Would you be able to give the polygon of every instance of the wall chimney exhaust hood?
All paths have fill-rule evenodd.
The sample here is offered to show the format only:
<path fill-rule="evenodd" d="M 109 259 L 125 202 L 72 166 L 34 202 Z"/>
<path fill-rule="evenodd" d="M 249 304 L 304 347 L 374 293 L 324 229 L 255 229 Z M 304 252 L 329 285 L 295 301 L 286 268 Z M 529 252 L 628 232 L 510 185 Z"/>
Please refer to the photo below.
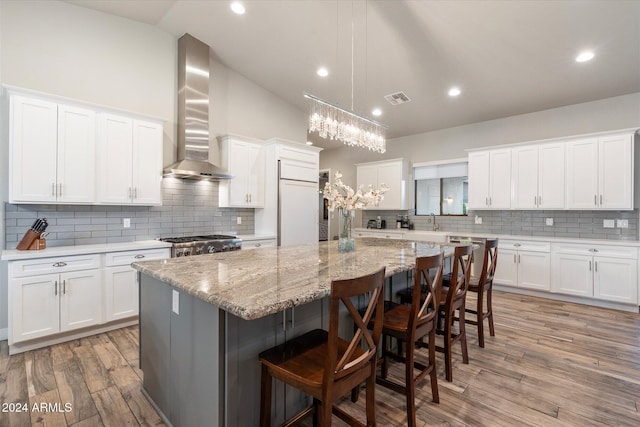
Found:
<path fill-rule="evenodd" d="M 209 162 L 209 46 L 188 34 L 184 34 L 178 41 L 178 118 L 177 157 L 178 161 L 166 167 L 163 173 L 165 177 L 198 180 L 210 180 L 214 181 L 233 178 L 228 171 Z"/>

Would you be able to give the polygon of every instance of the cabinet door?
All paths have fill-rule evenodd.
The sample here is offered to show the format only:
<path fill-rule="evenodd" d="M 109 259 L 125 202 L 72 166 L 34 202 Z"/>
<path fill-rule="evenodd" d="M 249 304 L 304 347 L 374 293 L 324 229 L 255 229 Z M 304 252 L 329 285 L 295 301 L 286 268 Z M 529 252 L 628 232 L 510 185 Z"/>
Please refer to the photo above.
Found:
<path fill-rule="evenodd" d="M 518 251 L 517 255 L 518 269 L 518 287 L 539 290 L 550 291 L 550 253 Z"/>
<path fill-rule="evenodd" d="M 493 150 L 490 153 L 490 164 L 489 175 L 490 179 L 489 188 L 489 208 L 494 209 L 499 209 L 510 208 L 511 200 L 511 149 Z"/>
<path fill-rule="evenodd" d="M 389 191 L 385 193 L 384 198 L 380 203 L 378 209 L 395 210 L 402 210 L 407 209 L 406 196 L 406 187 L 407 183 L 404 174 L 403 162 L 399 161 L 397 162 L 391 162 L 387 164 L 380 164 L 378 167 L 378 172 L 377 185 L 378 187 L 383 183 L 389 187 Z"/>
<path fill-rule="evenodd" d="M 358 165 L 356 170 L 357 174 L 356 183 L 356 187 L 362 186 L 364 191 L 367 191 L 370 184 L 374 187 L 378 187 L 378 169 L 377 165 Z M 370 210 L 382 209 L 383 205 L 387 199 L 387 197 L 391 197 L 391 193 L 395 190 L 391 189 L 385 194 L 383 202 L 378 207 L 374 206 L 368 206 L 367 209 Z M 385 182 L 388 186 L 390 184 Z"/>
<path fill-rule="evenodd" d="M 228 182 L 229 202 L 229 206 L 247 206 L 249 202 L 248 182 L 249 182 L 248 158 L 250 150 L 249 144 L 239 141 L 229 140 L 228 168 L 229 172 L 235 177 Z"/>
<path fill-rule="evenodd" d="M 100 155 L 98 161 L 99 170 L 98 175 L 98 203 L 129 204 L 132 198 L 132 172 L 133 122 L 129 118 L 108 114 L 101 114 L 99 120 L 99 145 Z"/>
<path fill-rule="evenodd" d="M 512 183 L 513 189 L 511 203 L 511 207 L 517 209 L 534 209 L 538 207 L 538 146 L 527 146 L 512 149 Z"/>
<path fill-rule="evenodd" d="M 249 207 L 264 207 L 264 201 L 265 161 L 262 148 L 261 146 L 254 144 L 248 144 L 247 147 L 246 163 L 247 183 L 247 192 L 249 195 Z"/>
<path fill-rule="evenodd" d="M 539 201 L 538 208 L 547 209 L 563 209 L 565 206 L 565 172 L 566 168 L 565 161 L 566 144 L 562 143 L 556 144 L 547 144 L 539 146 L 538 151 L 538 187 Z"/>
<path fill-rule="evenodd" d="M 46 202 L 55 201 L 57 137 L 57 104 L 52 102 L 18 96 L 11 96 L 10 152 L 10 160 L 9 164 L 11 185 L 9 198 L 11 202 Z"/>
<path fill-rule="evenodd" d="M 81 328 L 102 323 L 102 291 L 100 271 L 99 269 L 65 273 L 60 274 L 60 280 L 62 285 L 60 297 L 60 331 L 66 331 Z"/>
<path fill-rule="evenodd" d="M 28 340 L 49 335 L 60 331 L 59 316 L 59 297 L 60 287 L 58 274 L 50 274 L 31 277 L 27 277 L 9 280 L 9 285 L 11 325 L 11 337 L 10 344 L 21 341 Z"/>
<path fill-rule="evenodd" d="M 138 315 L 139 306 L 138 305 L 138 280 L 137 273 L 131 266 L 126 265 L 117 267 L 109 267 L 105 269 L 105 320 L 108 322 Z"/>
<path fill-rule="evenodd" d="M 596 139 L 584 139 L 586 140 L 572 141 L 567 143 L 567 176 L 566 188 L 567 204 L 567 208 L 572 209 L 595 209 L 598 205 L 597 195 L 598 191 L 598 151 Z"/>
<path fill-rule="evenodd" d="M 587 297 L 593 296 L 593 262 L 592 257 L 579 255 L 567 254 L 555 254 L 554 258 L 552 282 L 552 291 L 555 292 Z"/>
<path fill-rule="evenodd" d="M 499 257 L 494 278 L 495 283 L 502 285 L 513 286 L 517 286 L 517 251 L 509 250 L 499 249 Z"/>
<path fill-rule="evenodd" d="M 133 192 L 132 200 L 134 204 L 145 205 L 158 205 L 162 203 L 161 189 L 162 171 L 162 167 L 163 129 L 161 124 L 135 120 L 133 123 L 133 145 L 132 170 L 133 178 L 132 182 Z"/>
<path fill-rule="evenodd" d="M 489 166 L 490 158 L 488 150 L 487 152 L 474 152 L 469 154 L 468 159 L 468 207 L 471 209 L 485 209 L 488 207 L 489 187 Z"/>
<path fill-rule="evenodd" d="M 600 208 L 609 209 L 633 209 L 633 142 L 632 135 L 618 135 L 599 139 L 598 145 L 599 181 L 598 187 L 599 189 L 598 200 Z"/>
<path fill-rule="evenodd" d="M 601 299 L 637 305 L 638 301 L 637 260 L 600 257 L 594 257 L 594 296 Z"/>
<path fill-rule="evenodd" d="M 96 139 L 95 120 L 95 111 L 63 105 L 58 106 L 58 139 L 57 162 L 57 202 L 90 203 L 95 200 L 95 143 Z"/>

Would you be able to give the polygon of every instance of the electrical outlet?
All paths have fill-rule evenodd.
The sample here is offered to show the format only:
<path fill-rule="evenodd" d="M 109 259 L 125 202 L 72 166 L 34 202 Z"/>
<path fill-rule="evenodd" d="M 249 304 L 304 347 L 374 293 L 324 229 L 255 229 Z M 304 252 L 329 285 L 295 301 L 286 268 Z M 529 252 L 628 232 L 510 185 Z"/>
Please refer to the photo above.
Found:
<path fill-rule="evenodd" d="M 617 222 L 617 228 L 628 228 L 628 220 L 624 219 L 618 219 Z"/>
<path fill-rule="evenodd" d="M 131 222 L 130 218 L 123 218 L 123 227 L 126 228 L 130 228 L 131 226 Z"/>
<path fill-rule="evenodd" d="M 553 226 L 554 222 L 553 218 L 546 218 L 546 226 Z"/>
<path fill-rule="evenodd" d="M 242 219 L 239 215 L 237 218 L 237 225 L 241 225 L 242 223 Z"/>
<path fill-rule="evenodd" d="M 606 219 L 604 220 L 603 221 L 603 228 L 614 228 L 615 226 L 615 220 L 611 219 Z"/>
<path fill-rule="evenodd" d="M 476 215 L 474 220 L 476 225 L 482 224 L 482 217 L 480 217 Z"/>

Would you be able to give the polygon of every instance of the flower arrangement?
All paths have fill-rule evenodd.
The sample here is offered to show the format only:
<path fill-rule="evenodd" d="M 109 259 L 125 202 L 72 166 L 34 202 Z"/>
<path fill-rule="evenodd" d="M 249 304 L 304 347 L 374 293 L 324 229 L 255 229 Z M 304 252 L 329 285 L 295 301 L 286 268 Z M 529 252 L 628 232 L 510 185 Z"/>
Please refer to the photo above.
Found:
<path fill-rule="evenodd" d="M 379 189 L 375 189 L 370 184 L 367 192 L 360 185 L 357 191 L 342 182 L 342 175 L 340 171 L 336 171 L 333 183 L 327 182 L 322 192 L 324 197 L 328 202 L 328 210 L 332 212 L 337 208 L 339 212 L 339 252 L 350 252 L 355 250 L 355 242 L 351 235 L 353 212 L 356 209 L 363 209 L 372 204 L 376 206 L 384 199 L 384 195 L 389 189 L 385 184 L 381 184 Z"/>

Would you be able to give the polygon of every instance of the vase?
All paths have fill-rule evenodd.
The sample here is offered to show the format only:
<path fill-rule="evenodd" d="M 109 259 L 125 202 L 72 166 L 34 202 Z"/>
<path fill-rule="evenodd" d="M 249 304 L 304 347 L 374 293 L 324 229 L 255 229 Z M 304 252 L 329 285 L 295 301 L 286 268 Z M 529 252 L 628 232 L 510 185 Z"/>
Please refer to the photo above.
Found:
<path fill-rule="evenodd" d="M 355 241 L 353 237 L 352 230 L 353 211 L 345 209 L 338 209 L 338 215 L 339 237 L 338 246 L 339 252 L 351 252 L 355 251 Z"/>

